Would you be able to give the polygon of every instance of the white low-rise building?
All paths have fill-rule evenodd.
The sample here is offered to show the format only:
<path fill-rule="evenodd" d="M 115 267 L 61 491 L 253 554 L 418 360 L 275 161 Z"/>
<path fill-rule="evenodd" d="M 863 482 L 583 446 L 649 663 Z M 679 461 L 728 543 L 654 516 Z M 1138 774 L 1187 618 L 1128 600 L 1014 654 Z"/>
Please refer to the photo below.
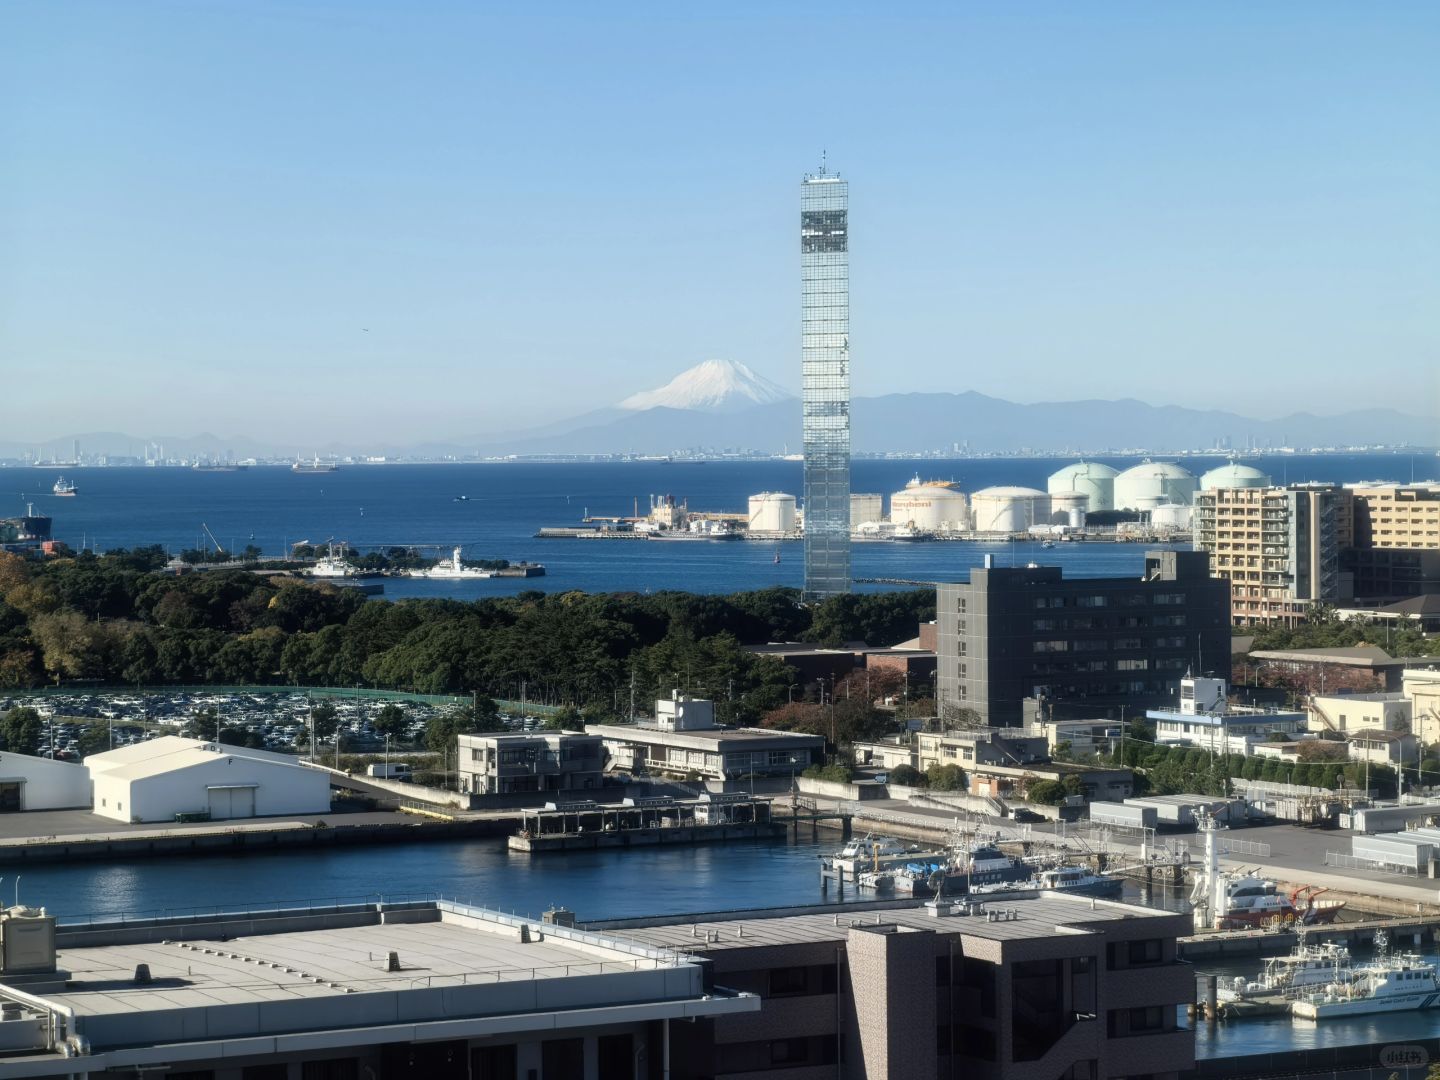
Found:
<path fill-rule="evenodd" d="M 1413 714 L 1413 702 L 1403 692 L 1339 695 L 1314 695 L 1309 710 L 1309 726 L 1312 731 L 1321 732 L 1330 731 L 1346 736 L 1358 731 L 1380 730 L 1385 731 L 1410 731 Z"/>
<path fill-rule="evenodd" d="M 1408 733 L 1391 730 L 1373 729 L 1352 732 L 1349 742 L 1349 753 L 1351 760 L 1396 766 L 1401 766 L 1407 763 L 1412 765 L 1417 761 L 1418 743 L 1415 737 Z"/>
<path fill-rule="evenodd" d="M 1306 730 L 1307 718 L 1306 713 L 1259 710 L 1233 706 L 1228 703 L 1226 682 L 1219 679 L 1187 677 L 1181 681 L 1180 708 L 1147 710 L 1146 717 L 1154 724 L 1156 744 L 1185 744 L 1220 753 L 1251 755 L 1257 745 L 1270 741 L 1272 734 L 1293 737 Z"/>
<path fill-rule="evenodd" d="M 87 808 L 91 802 L 90 773 L 84 765 L 15 753 L 0 753 L 0 812 Z"/>
<path fill-rule="evenodd" d="M 129 823 L 174 821 L 178 815 L 207 815 L 214 820 L 328 812 L 330 805 L 329 773 L 300 764 L 294 757 L 273 752 L 173 736 L 166 736 L 87 757 L 86 763 L 93 787 L 93 809 L 96 814 Z"/>

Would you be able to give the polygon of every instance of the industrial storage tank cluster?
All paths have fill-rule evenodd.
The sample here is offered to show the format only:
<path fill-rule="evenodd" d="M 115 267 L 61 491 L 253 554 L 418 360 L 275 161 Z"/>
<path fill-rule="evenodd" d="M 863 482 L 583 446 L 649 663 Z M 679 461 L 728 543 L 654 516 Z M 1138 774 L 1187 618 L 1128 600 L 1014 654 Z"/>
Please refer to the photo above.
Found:
<path fill-rule="evenodd" d="M 1081 461 L 1065 467 L 1050 476 L 1047 481 L 1048 492 L 1052 495 L 1074 492 L 1088 495 L 1088 503 L 1085 509 L 1091 513 L 1107 511 L 1114 509 L 1115 478 L 1120 474 L 1113 468 L 1102 463 Z"/>
<path fill-rule="evenodd" d="M 1090 496 L 1086 493 L 1074 490 L 1057 492 L 1053 491 L 1049 494 L 1050 506 L 1048 519 L 1050 524 L 1067 526 L 1073 529 L 1081 529 L 1085 528 Z"/>
<path fill-rule="evenodd" d="M 1221 488 L 1264 488 L 1272 486 L 1271 477 L 1258 469 L 1231 461 L 1225 465 L 1214 468 L 1203 474 L 1199 482 L 1200 490 L 1206 490 Z"/>
<path fill-rule="evenodd" d="M 1114 480 L 1114 510 L 1149 511 L 1158 506 L 1169 504 L 1190 505 L 1198 486 L 1196 478 L 1180 466 L 1165 462 L 1152 462 L 1148 460 L 1119 474 Z"/>
<path fill-rule="evenodd" d="M 1015 533 L 1028 531 L 1032 526 L 1048 523 L 1050 512 L 1050 496 L 1046 493 L 1032 488 L 1013 486 L 994 486 L 975 492 L 971 498 L 971 518 L 974 531 L 985 533 Z"/>
<path fill-rule="evenodd" d="M 883 496 L 878 493 L 852 493 L 850 497 L 850 525 L 853 530 L 864 524 L 879 522 L 884 519 Z"/>
<path fill-rule="evenodd" d="M 793 533 L 797 528 L 796 497 L 787 493 L 763 492 L 749 497 L 748 505 L 749 530 L 753 532 L 764 533 Z"/>
<path fill-rule="evenodd" d="M 946 481 L 921 481 L 917 476 L 909 482 L 904 490 L 891 494 L 890 521 L 897 526 L 907 525 L 920 533 L 937 533 L 963 531 L 967 528 L 968 504 L 966 496 Z"/>

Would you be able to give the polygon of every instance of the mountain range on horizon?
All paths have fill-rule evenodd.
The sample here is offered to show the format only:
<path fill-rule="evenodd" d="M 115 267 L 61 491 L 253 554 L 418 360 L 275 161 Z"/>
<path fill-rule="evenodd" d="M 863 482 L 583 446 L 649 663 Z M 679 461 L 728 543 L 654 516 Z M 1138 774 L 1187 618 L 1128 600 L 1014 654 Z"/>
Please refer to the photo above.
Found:
<path fill-rule="evenodd" d="M 928 452 L 961 448 L 973 452 L 1146 450 L 1164 452 L 1210 448 L 1321 447 L 1381 445 L 1440 446 L 1440 420 L 1383 409 L 1360 410 L 1324 417 L 1301 412 L 1276 420 L 1258 420 L 1227 411 L 1153 405 L 1133 399 L 1017 403 L 969 391 L 958 393 L 899 393 L 852 400 L 852 442 L 855 453 Z M 631 395 L 615 405 L 529 429 L 413 444 L 280 443 L 239 436 L 138 436 L 109 432 L 68 435 L 38 444 L 0 441 L 0 459 L 36 451 L 63 460 L 76 441 L 87 454 L 140 454 L 147 443 L 163 443 L 168 457 L 258 457 L 366 454 L 427 457 L 565 455 L 666 454 L 699 449 L 737 449 L 777 453 L 802 445 L 799 400 L 788 390 L 738 362 L 710 359 L 691 367 L 661 386 Z"/>

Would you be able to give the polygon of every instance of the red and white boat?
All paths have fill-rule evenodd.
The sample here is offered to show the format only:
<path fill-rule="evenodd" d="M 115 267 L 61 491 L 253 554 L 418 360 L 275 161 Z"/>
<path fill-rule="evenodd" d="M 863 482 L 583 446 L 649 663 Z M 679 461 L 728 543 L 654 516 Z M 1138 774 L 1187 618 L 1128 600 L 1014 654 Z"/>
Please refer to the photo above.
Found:
<path fill-rule="evenodd" d="M 1345 905 L 1344 901 L 1319 899 L 1320 894 L 1328 890 L 1306 885 L 1284 893 L 1274 881 L 1246 874 L 1223 873 L 1214 925 L 1221 929 L 1237 929 L 1260 928 L 1278 925 L 1325 925 L 1333 923 Z"/>

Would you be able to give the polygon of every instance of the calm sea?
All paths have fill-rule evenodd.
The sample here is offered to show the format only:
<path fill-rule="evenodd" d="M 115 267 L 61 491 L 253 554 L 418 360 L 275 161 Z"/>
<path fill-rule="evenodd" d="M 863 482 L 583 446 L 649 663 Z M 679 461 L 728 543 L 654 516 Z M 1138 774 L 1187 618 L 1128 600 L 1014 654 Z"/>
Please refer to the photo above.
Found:
<path fill-rule="evenodd" d="M 801 490 L 801 465 L 797 462 L 516 463 L 345 467 L 327 474 L 296 474 L 283 467 L 252 468 L 235 474 L 139 468 L 63 469 L 79 488 L 76 498 L 57 498 L 49 492 L 60 469 L 0 469 L 0 516 L 22 513 L 27 500 L 54 517 L 54 535 L 77 547 L 108 548 L 160 544 L 174 550 L 207 545 L 204 526 L 232 551 L 251 543 L 275 555 L 297 541 L 344 540 L 360 548 L 389 545 L 433 545 L 437 556 L 460 544 L 468 557 L 539 561 L 548 566 L 547 578 L 453 582 L 385 581 L 386 596 L 430 595 L 472 598 L 530 589 L 603 591 L 675 589 L 722 592 L 802 583 L 799 544 L 541 540 L 533 535 L 543 525 L 577 525 L 586 514 L 617 515 L 646 509 L 650 495 L 672 495 L 698 510 L 743 512 L 752 492 Z M 856 544 L 853 569 L 857 577 L 935 580 L 960 577 L 993 553 L 999 565 L 1043 559 L 1081 577 L 1139 573 L 1142 548 L 1134 544 L 1063 545 L 1042 552 L 1037 544 Z M 1042 488 L 1064 459 L 864 460 L 853 464 L 853 491 L 889 494 L 914 477 L 955 480 L 966 492 L 1001 483 Z M 1246 458 L 1281 482 L 1428 479 L 1438 471 L 1434 456 L 1379 454 Z M 1224 460 L 1192 458 L 1185 463 L 1196 475 Z M 1106 459 L 1120 469 L 1135 459 Z"/>

